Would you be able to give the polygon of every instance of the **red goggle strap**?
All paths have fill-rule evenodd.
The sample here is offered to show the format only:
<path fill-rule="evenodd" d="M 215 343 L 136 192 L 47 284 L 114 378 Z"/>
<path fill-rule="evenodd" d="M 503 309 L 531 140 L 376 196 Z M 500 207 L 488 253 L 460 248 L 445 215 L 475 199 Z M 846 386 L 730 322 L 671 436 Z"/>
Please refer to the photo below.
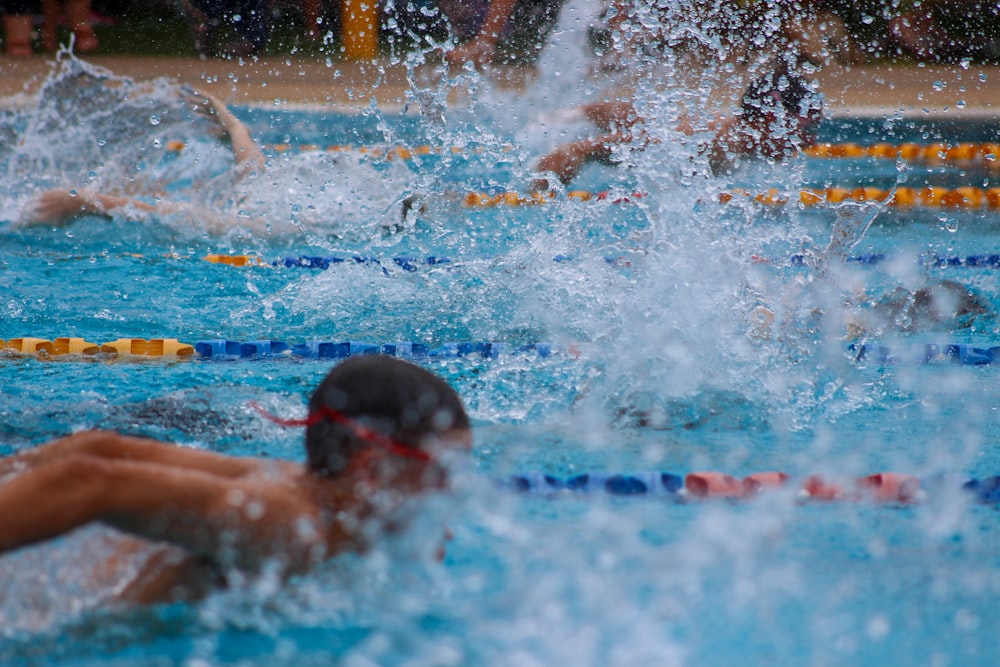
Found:
<path fill-rule="evenodd" d="M 424 461 L 433 461 L 432 457 L 425 451 L 402 443 L 376 430 L 362 424 L 342 413 L 327 406 L 323 406 L 312 412 L 304 419 L 284 419 L 272 414 L 255 402 L 250 402 L 250 406 L 256 411 L 271 422 L 286 427 L 308 427 L 316 424 L 325 419 L 345 427 L 361 440 L 374 444 L 393 454 L 403 457 Z"/>

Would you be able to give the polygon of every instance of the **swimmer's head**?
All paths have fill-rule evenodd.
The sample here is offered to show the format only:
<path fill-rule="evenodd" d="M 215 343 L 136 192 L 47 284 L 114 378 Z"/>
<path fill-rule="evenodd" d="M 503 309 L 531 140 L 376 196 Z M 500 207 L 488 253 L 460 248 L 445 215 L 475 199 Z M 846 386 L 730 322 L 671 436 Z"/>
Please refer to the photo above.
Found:
<path fill-rule="evenodd" d="M 307 465 L 312 472 L 325 476 L 335 476 L 342 472 L 356 455 L 363 452 L 382 452 L 399 459 L 433 460 L 444 449 L 467 449 L 471 441 L 469 421 L 458 395 L 444 380 L 414 364 L 391 357 L 375 355 L 352 357 L 336 366 L 313 393 L 309 403 L 309 423 L 306 433 Z"/>
<path fill-rule="evenodd" d="M 783 127 L 807 145 L 815 142 L 815 130 L 822 118 L 822 96 L 811 88 L 802 76 L 792 70 L 785 61 L 781 61 L 774 69 L 767 74 L 752 81 L 741 98 L 740 115 L 745 122 L 769 126 L 773 130 L 777 130 L 776 125 Z"/>

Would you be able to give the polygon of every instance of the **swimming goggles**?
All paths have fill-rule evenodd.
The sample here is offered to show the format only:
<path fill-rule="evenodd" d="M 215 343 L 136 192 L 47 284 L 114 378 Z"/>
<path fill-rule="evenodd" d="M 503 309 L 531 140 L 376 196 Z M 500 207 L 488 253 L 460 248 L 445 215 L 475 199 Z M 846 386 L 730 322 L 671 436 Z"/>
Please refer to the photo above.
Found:
<path fill-rule="evenodd" d="M 344 427 L 350 431 L 361 440 L 377 446 L 395 455 L 428 462 L 433 461 L 433 457 L 427 452 L 410 445 L 402 443 L 376 430 L 366 426 L 339 411 L 324 405 L 311 412 L 305 419 L 284 419 L 272 414 L 252 400 L 249 404 L 254 410 L 273 423 L 286 427 L 309 427 L 325 420 L 331 421 Z"/>

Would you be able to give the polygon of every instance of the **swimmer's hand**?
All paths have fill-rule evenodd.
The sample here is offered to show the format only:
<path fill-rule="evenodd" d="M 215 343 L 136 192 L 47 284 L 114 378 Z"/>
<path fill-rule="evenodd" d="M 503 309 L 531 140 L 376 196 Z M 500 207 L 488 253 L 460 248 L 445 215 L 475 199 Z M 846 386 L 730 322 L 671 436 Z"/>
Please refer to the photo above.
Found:
<path fill-rule="evenodd" d="M 221 100 L 210 94 L 187 87 L 182 87 L 180 94 L 191 106 L 193 112 L 213 122 L 221 131 L 221 135 L 229 138 L 237 165 L 246 173 L 254 170 L 263 171 L 266 162 L 263 153 L 252 138 L 248 128 L 235 116 Z"/>
<path fill-rule="evenodd" d="M 606 135 L 601 137 L 584 139 L 559 146 L 546 155 L 542 157 L 536 166 L 536 172 L 553 172 L 564 185 L 573 180 L 580 170 L 587 162 L 596 161 L 606 161 L 611 157 L 611 145 L 624 141 L 621 137 L 614 135 Z"/>
<path fill-rule="evenodd" d="M 143 211 L 155 211 L 156 207 L 141 201 L 89 191 L 61 190 L 48 190 L 32 197 L 23 209 L 18 222 L 19 226 L 46 225 L 61 226 L 86 215 L 109 216 L 113 210 L 127 206 L 133 206 Z"/>

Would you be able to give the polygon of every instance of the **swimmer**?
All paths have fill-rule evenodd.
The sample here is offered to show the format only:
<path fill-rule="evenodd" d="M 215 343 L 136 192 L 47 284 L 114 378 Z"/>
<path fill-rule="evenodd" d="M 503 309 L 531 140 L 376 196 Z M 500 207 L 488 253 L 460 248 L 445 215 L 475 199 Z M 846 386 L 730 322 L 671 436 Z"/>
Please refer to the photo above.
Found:
<path fill-rule="evenodd" d="M 797 287 L 785 286 L 780 304 L 768 296 L 766 287 L 760 283 L 744 284 L 748 299 L 755 303 L 748 315 L 748 334 L 749 338 L 765 340 L 773 338 L 777 330 L 783 333 L 797 330 L 814 332 L 824 317 L 832 313 L 839 314 L 847 340 L 857 340 L 869 336 L 879 336 L 891 331 L 903 333 L 941 329 L 967 329 L 994 325 L 998 314 L 991 303 L 973 288 L 952 280 L 935 281 L 913 289 L 900 286 L 881 296 L 872 295 L 863 286 L 841 291 L 842 298 L 827 298 L 852 281 L 838 269 L 844 266 L 852 249 L 856 247 L 893 196 L 894 188 L 882 201 L 841 202 L 833 208 L 835 215 L 829 243 L 825 249 L 804 253 L 799 260 L 811 270 L 813 278 Z M 837 307 L 826 311 L 814 305 L 817 286 L 824 294 L 826 304 L 837 302 Z M 776 306 L 783 314 L 780 324 L 776 322 Z M 755 263 L 766 264 L 766 260 L 755 258 Z"/>
<path fill-rule="evenodd" d="M 748 158 L 783 160 L 816 143 L 816 129 L 822 117 L 822 99 L 797 72 L 798 57 L 791 57 L 793 65 L 784 57 L 766 74 L 753 80 L 743 93 L 738 111 L 733 117 L 719 118 L 707 125 L 715 138 L 700 147 L 700 153 L 707 155 L 712 172 L 717 175 L 731 171 L 741 160 Z M 589 104 L 582 107 L 582 113 L 604 133 L 560 146 L 543 157 L 535 167 L 538 173 L 553 173 L 564 185 L 573 180 L 585 164 L 592 162 L 610 163 L 615 147 L 631 144 L 641 148 L 649 140 L 641 130 L 645 122 L 630 102 L 616 100 Z M 694 134 L 695 130 L 687 119 L 682 121 L 677 129 L 686 134 Z"/>
<path fill-rule="evenodd" d="M 117 212 L 153 213 L 166 214 L 182 211 L 190 207 L 178 203 L 159 201 L 155 204 L 136 198 L 102 193 L 87 189 L 73 190 L 53 189 L 35 195 L 25 206 L 19 221 L 21 225 L 64 225 L 81 216 L 92 215 L 110 217 Z M 252 137 L 247 127 L 217 97 L 181 87 L 181 94 L 196 113 L 213 121 L 223 139 L 229 141 L 235 163 L 232 175 L 235 180 L 239 181 L 252 174 L 264 172 L 266 163 L 263 153 Z M 226 224 L 217 215 L 199 210 L 199 217 L 204 220 L 207 216 L 213 219 L 215 228 Z"/>
<path fill-rule="evenodd" d="M 854 309 L 848 313 L 847 324 L 849 338 L 857 339 L 867 335 L 878 335 L 888 329 L 907 333 L 945 327 L 951 329 L 966 329 L 991 322 L 995 319 L 996 314 L 990 304 L 972 288 L 953 280 L 942 280 L 913 290 L 900 286 L 880 298 L 867 298 L 856 303 Z"/>
<path fill-rule="evenodd" d="M 380 535 L 399 528 L 399 511 L 407 499 L 448 487 L 447 459 L 468 451 L 472 442 L 469 422 L 459 397 L 445 381 L 414 364 L 386 356 L 353 357 L 334 367 L 310 397 L 308 417 L 293 425 L 305 425 L 306 463 L 228 456 L 110 432 L 86 431 L 28 449 L 0 461 L 0 553 L 57 538 L 81 526 L 98 523 L 116 530 L 117 553 L 99 568 L 128 572 L 124 564 L 138 552 L 151 553 L 141 570 L 118 588 L 120 602 L 140 604 L 198 599 L 215 589 L 266 571 L 285 578 L 304 572 L 341 553 L 366 551 Z"/>

